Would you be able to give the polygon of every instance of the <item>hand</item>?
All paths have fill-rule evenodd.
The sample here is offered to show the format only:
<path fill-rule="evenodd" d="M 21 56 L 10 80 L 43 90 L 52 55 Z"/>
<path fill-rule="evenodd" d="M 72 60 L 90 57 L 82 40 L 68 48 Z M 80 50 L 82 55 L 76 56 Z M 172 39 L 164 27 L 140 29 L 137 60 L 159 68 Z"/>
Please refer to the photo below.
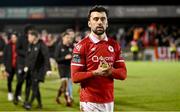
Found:
<path fill-rule="evenodd" d="M 65 59 L 71 59 L 72 57 L 72 55 L 71 54 L 67 54 L 65 57 Z"/>
<path fill-rule="evenodd" d="M 109 64 L 104 60 L 101 60 L 99 65 L 97 69 L 94 71 L 93 70 L 93 75 L 94 75 L 97 76 L 95 75 L 104 76 L 109 76 L 109 72 L 111 68 Z"/>
<path fill-rule="evenodd" d="M 24 72 L 27 72 L 28 71 L 28 67 L 26 67 L 28 66 L 24 67 Z"/>
<path fill-rule="evenodd" d="M 3 56 L 3 52 L 1 50 L 0 52 L 0 56 Z"/>
<path fill-rule="evenodd" d="M 2 64 L 1 67 L 1 71 L 4 72 L 5 72 L 6 68 L 5 65 Z"/>
<path fill-rule="evenodd" d="M 9 77 L 9 74 L 6 70 L 5 73 L 4 73 L 6 77 Z"/>
<path fill-rule="evenodd" d="M 47 71 L 46 74 L 48 76 L 52 75 L 52 71 Z"/>

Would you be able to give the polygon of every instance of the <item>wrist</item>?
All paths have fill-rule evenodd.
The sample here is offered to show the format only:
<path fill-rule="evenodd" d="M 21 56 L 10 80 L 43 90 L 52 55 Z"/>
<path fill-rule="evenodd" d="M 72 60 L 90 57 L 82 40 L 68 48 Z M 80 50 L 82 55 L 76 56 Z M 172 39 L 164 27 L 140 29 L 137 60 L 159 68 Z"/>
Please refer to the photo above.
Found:
<path fill-rule="evenodd" d="M 98 74 L 96 70 L 92 71 L 93 76 L 96 76 Z"/>
<path fill-rule="evenodd" d="M 110 68 L 108 72 L 108 75 L 112 75 L 113 68 Z"/>

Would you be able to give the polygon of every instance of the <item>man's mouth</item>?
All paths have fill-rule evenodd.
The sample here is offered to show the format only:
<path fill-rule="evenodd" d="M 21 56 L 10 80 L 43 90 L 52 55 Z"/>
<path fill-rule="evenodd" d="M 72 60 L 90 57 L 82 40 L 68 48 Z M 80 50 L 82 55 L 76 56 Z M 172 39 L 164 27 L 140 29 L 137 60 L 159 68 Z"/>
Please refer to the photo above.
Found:
<path fill-rule="evenodd" d="M 101 29 L 102 31 L 103 27 L 97 27 L 97 29 Z"/>

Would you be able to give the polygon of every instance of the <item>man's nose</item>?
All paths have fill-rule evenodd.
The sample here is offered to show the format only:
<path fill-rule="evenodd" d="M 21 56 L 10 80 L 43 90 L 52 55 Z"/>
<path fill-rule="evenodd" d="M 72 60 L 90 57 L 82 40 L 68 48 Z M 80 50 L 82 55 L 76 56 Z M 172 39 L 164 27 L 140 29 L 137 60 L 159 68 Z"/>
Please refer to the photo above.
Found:
<path fill-rule="evenodd" d="M 102 22 L 100 18 L 97 23 L 100 24 L 102 24 Z"/>

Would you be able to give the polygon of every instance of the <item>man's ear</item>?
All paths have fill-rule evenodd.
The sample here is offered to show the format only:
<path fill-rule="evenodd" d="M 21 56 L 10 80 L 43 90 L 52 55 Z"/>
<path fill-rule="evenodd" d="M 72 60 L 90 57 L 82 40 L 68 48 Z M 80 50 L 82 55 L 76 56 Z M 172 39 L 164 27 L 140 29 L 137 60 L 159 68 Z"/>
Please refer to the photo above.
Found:
<path fill-rule="evenodd" d="M 91 28 L 91 25 L 89 19 L 88 22 L 88 27 Z"/>

